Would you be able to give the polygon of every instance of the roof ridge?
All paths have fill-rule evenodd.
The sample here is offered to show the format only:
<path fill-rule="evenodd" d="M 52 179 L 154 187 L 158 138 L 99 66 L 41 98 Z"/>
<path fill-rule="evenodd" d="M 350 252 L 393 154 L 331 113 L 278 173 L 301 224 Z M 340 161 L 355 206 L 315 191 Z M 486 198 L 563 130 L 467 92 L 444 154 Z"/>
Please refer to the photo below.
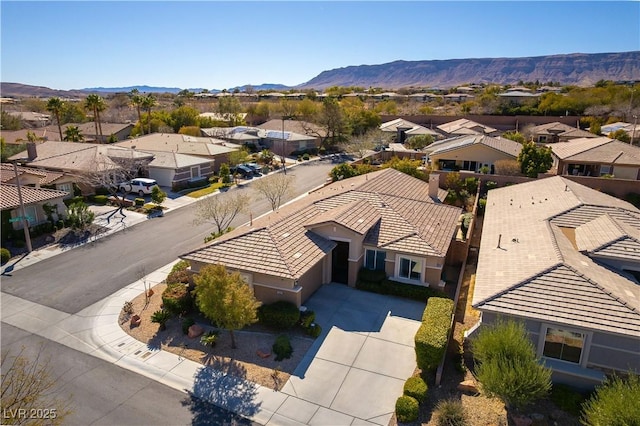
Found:
<path fill-rule="evenodd" d="M 274 249 L 278 252 L 279 256 L 289 273 L 291 277 L 295 279 L 297 275 L 293 271 L 292 266 L 284 254 L 273 235 L 274 231 L 271 227 L 265 228 L 270 239 L 272 240 Z M 305 232 L 309 232 L 308 230 Z"/>

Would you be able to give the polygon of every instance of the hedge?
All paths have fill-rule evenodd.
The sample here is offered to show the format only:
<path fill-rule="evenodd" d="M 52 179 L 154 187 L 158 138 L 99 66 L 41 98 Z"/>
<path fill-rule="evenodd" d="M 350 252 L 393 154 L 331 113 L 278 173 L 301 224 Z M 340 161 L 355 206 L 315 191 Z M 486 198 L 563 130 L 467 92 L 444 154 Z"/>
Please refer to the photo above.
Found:
<path fill-rule="evenodd" d="M 108 196 L 106 195 L 95 195 L 93 198 L 95 204 L 102 205 L 106 205 L 108 200 Z"/>
<path fill-rule="evenodd" d="M 396 416 L 398 421 L 404 423 L 408 422 L 412 422 L 418 419 L 419 411 L 419 405 L 418 401 L 414 398 L 410 396 L 403 395 L 397 399 L 395 407 Z"/>
<path fill-rule="evenodd" d="M 426 399 L 428 387 L 424 380 L 421 377 L 415 376 L 411 377 L 405 382 L 403 390 L 404 395 L 410 396 L 414 398 L 419 402 L 424 402 Z"/>
<path fill-rule="evenodd" d="M 279 329 L 289 329 L 295 326 L 300 321 L 300 312 L 297 306 L 291 302 L 281 301 L 270 304 L 262 305 L 258 310 L 258 317 L 260 322 L 267 326 Z"/>
<path fill-rule="evenodd" d="M 432 297 L 445 297 L 445 294 L 439 290 L 419 285 L 409 284 L 399 282 L 388 279 L 384 271 L 378 271 L 362 268 L 359 272 L 358 279 L 356 283 L 356 288 L 360 290 L 372 292 L 380 294 L 391 295 L 406 298 L 423 302 Z"/>
<path fill-rule="evenodd" d="M 5 248 L 0 248 L 0 256 L 1 264 L 4 264 L 10 260 L 11 256 L 11 254 L 9 250 Z"/>
<path fill-rule="evenodd" d="M 428 300 L 422 319 L 422 323 L 418 331 L 415 336 L 415 349 L 418 367 L 424 371 L 428 371 L 437 368 L 445 352 L 451 324 L 451 318 L 454 308 L 454 304 L 453 300 L 444 298 L 433 297 Z"/>

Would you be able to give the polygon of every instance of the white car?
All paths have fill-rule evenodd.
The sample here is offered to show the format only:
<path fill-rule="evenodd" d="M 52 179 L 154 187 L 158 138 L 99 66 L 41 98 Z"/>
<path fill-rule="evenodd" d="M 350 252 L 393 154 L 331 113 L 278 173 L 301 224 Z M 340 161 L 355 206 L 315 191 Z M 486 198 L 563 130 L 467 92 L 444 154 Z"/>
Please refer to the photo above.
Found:
<path fill-rule="evenodd" d="M 140 196 L 151 194 L 154 186 L 157 186 L 157 182 L 153 179 L 143 178 L 135 178 L 128 182 L 124 182 L 120 184 L 118 190 L 127 193 L 136 193 Z"/>

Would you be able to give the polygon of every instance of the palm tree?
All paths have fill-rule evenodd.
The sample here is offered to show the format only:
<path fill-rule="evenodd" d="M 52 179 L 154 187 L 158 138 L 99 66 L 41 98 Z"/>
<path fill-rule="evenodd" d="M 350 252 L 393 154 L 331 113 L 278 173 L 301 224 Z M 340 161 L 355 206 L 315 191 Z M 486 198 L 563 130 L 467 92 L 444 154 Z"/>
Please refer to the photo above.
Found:
<path fill-rule="evenodd" d="M 56 119 L 60 137 L 60 140 L 63 140 L 60 118 L 60 114 L 63 107 L 64 103 L 60 98 L 56 97 L 52 97 L 47 101 L 46 108 L 48 111 L 53 113 Z"/>
<path fill-rule="evenodd" d="M 144 95 L 142 102 L 142 108 L 147 111 L 148 115 L 148 133 L 151 133 L 151 111 L 153 107 L 157 105 L 157 102 L 153 94 L 149 94 L 145 96 Z"/>
<path fill-rule="evenodd" d="M 84 137 L 77 126 L 68 126 L 65 131 L 65 135 L 63 139 L 65 141 L 78 142 L 82 142 L 84 139 Z"/>
<path fill-rule="evenodd" d="M 102 131 L 100 119 L 100 112 L 106 110 L 106 104 L 103 98 L 96 94 L 88 95 L 85 101 L 85 109 L 93 111 L 96 134 L 98 136 L 98 140 L 102 143 Z"/>
<path fill-rule="evenodd" d="M 144 96 L 141 96 L 138 89 L 134 89 L 129 92 L 129 95 L 131 99 L 131 105 L 137 108 L 138 121 L 140 125 L 141 134 L 144 135 L 144 128 L 141 119 L 141 106 L 143 102 Z"/>

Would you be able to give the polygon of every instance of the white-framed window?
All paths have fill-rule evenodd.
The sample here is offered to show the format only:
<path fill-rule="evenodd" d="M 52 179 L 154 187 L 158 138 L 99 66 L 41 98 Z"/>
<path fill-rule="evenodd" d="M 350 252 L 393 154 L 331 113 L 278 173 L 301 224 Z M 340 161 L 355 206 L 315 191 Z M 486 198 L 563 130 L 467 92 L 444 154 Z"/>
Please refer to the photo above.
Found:
<path fill-rule="evenodd" d="M 191 179 L 200 177 L 200 167 L 198 166 L 194 166 L 192 167 L 191 168 Z"/>
<path fill-rule="evenodd" d="M 61 183 L 63 184 L 58 184 L 57 187 L 58 190 L 67 192 L 71 194 L 73 193 L 73 188 L 72 183 Z"/>
<path fill-rule="evenodd" d="M 378 270 L 385 271 L 385 266 L 386 252 L 380 250 L 366 249 L 365 254 L 365 268 L 372 270 Z"/>
<path fill-rule="evenodd" d="M 612 171 L 612 166 L 610 165 L 601 165 L 600 168 L 600 176 L 606 175 L 610 175 Z"/>
<path fill-rule="evenodd" d="M 413 281 L 422 281 L 423 262 L 419 259 L 401 255 L 399 255 L 397 265 L 397 277 L 400 278 Z"/>
<path fill-rule="evenodd" d="M 544 339 L 542 351 L 542 356 L 563 361 L 580 364 L 585 348 L 587 337 L 586 333 L 566 328 L 548 326 L 544 331 Z"/>

